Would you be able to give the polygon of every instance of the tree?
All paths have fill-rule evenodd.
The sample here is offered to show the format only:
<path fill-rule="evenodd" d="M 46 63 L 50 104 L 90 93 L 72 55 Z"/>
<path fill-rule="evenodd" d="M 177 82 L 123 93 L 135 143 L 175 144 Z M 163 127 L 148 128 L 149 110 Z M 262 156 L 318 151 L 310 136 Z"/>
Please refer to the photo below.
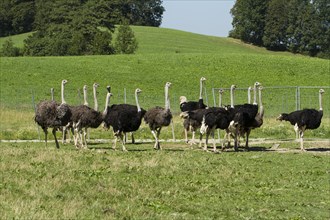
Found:
<path fill-rule="evenodd" d="M 116 53 L 131 54 L 135 52 L 138 47 L 138 44 L 134 35 L 134 33 L 127 23 L 123 25 L 119 26 L 117 36 L 116 35 L 115 47 Z"/>
<path fill-rule="evenodd" d="M 93 10 L 95 5 L 95 3 L 91 1 L 75 0 L 65 1 L 48 1 L 47 4 L 42 4 L 41 0 L 37 1 L 37 6 L 39 9 L 36 18 L 38 29 L 39 30 L 25 41 L 25 55 L 46 56 L 44 55 L 53 56 L 75 55 L 94 54 L 110 54 L 114 51 L 110 48 L 111 38 L 111 33 L 102 34 L 102 30 L 98 28 L 101 24 L 100 16 L 96 15 Z M 102 40 L 102 46 L 96 43 L 94 39 Z M 46 14 L 47 14 L 47 20 L 40 18 Z"/>
<path fill-rule="evenodd" d="M 264 34 L 265 20 L 266 13 L 269 0 L 237 0 L 234 6 L 231 11 L 233 18 L 232 26 L 233 24 L 233 29 L 230 33 L 230 37 L 238 38 L 244 41 L 244 42 L 248 42 L 253 44 L 263 46 L 263 41 L 262 39 Z"/>
<path fill-rule="evenodd" d="M 265 28 L 264 35 L 262 39 L 265 47 L 271 50 L 282 50 L 282 51 L 287 49 L 287 38 L 288 20 L 287 13 L 288 9 L 287 4 L 287 0 L 271 0 L 267 8 Z"/>
<path fill-rule="evenodd" d="M 2 46 L 1 55 L 1 56 L 12 57 L 20 56 L 20 49 L 14 46 L 13 42 L 11 38 L 10 38 L 4 42 Z"/>

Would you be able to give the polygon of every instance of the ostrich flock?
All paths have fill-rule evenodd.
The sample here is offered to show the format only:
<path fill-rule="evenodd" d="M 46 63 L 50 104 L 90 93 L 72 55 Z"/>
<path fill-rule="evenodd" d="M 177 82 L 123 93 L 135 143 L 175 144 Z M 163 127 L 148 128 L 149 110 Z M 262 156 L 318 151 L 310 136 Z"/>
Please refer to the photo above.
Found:
<path fill-rule="evenodd" d="M 113 149 L 115 148 L 119 137 L 122 146 L 122 150 L 127 151 L 125 145 L 127 132 L 132 134 L 132 141 L 134 144 L 134 139 L 133 132 L 138 130 L 143 119 L 150 129 L 155 140 L 154 149 L 161 150 L 159 138 L 162 127 L 169 126 L 172 120 L 172 114 L 170 108 L 169 89 L 171 85 L 170 81 L 165 83 L 165 107 L 157 106 L 148 110 L 141 108 L 139 103 L 138 96 L 143 91 L 138 88 L 135 91 L 135 97 L 136 105 L 126 104 L 114 104 L 110 106 L 110 100 L 112 95 L 110 86 L 107 86 L 107 93 L 105 103 L 105 107 L 103 111 L 99 111 L 96 91 L 98 86 L 97 82 L 93 84 L 94 108 L 89 107 L 87 100 L 87 86 L 83 86 L 84 100 L 84 105 L 72 106 L 67 104 L 65 100 L 65 86 L 68 80 L 62 80 L 61 87 L 61 103 L 54 101 L 53 89 L 51 89 L 52 99 L 40 102 L 36 107 L 35 116 L 35 121 L 43 130 L 45 134 L 45 141 L 47 146 L 47 140 L 48 128 L 52 128 L 52 132 L 55 140 L 56 147 L 59 148 L 59 144 L 56 136 L 56 131 L 59 130 L 63 132 L 63 143 L 65 143 L 68 131 L 72 132 L 75 148 L 87 148 L 87 142 L 86 137 L 88 128 L 98 128 L 102 123 L 104 128 L 108 129 L 112 127 L 115 137 Z M 232 138 L 234 141 L 234 148 L 236 152 L 240 144 L 241 137 L 245 137 L 245 148 L 248 149 L 248 143 L 251 130 L 261 127 L 263 123 L 264 109 L 262 102 L 262 90 L 263 88 L 259 82 L 255 82 L 254 86 L 248 88 L 248 103 L 237 105 L 234 104 L 234 94 L 236 86 L 232 85 L 230 89 L 230 105 L 226 106 L 222 104 L 222 100 L 223 90 L 219 90 L 219 107 L 209 107 L 205 105 L 202 96 L 203 86 L 206 79 L 203 76 L 200 80 L 200 92 L 198 101 L 188 101 L 185 96 L 180 96 L 180 106 L 186 143 L 195 144 L 195 134 L 198 129 L 200 134 L 199 143 L 199 147 L 206 151 L 210 134 L 213 138 L 213 151 L 217 152 L 214 134 L 216 129 L 220 129 L 226 131 L 221 143 L 222 150 L 229 146 Z M 305 151 L 303 144 L 303 137 L 306 129 L 317 129 L 320 125 L 323 114 L 322 103 L 322 95 L 325 90 L 319 89 L 319 110 L 313 109 L 305 109 L 292 112 L 288 114 L 283 112 L 276 120 L 289 121 L 294 127 L 295 132 L 299 135 L 301 151 Z M 188 139 L 188 132 L 192 131 L 192 138 L 190 142 Z M 204 147 L 202 147 L 202 138 L 205 133 L 205 138 Z M 253 91 L 253 102 L 251 105 L 251 91 Z"/>

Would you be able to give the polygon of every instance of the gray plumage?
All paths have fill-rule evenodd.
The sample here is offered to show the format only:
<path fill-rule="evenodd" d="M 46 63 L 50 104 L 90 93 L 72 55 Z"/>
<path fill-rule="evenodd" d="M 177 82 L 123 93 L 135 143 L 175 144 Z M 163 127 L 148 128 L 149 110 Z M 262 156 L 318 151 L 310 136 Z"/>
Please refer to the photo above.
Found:
<path fill-rule="evenodd" d="M 64 99 L 64 86 L 67 82 L 66 80 L 62 80 L 62 91 L 61 89 L 62 97 L 62 103 L 60 104 L 54 101 L 43 101 L 41 102 L 37 105 L 34 119 L 37 124 L 42 127 L 43 130 L 45 134 L 45 141 L 47 146 L 47 136 L 48 132 L 47 129 L 49 128 L 53 128 L 52 132 L 54 136 L 56 147 L 59 148 L 59 145 L 56 136 L 56 130 L 61 128 L 63 126 L 67 125 L 69 122 L 72 114 L 70 108 L 66 103 Z"/>
<path fill-rule="evenodd" d="M 144 116 L 144 121 L 145 119 L 146 124 L 148 124 L 151 131 L 155 139 L 155 143 L 154 148 L 157 149 L 161 149 L 159 141 L 159 135 L 162 128 L 162 127 L 170 125 L 172 118 L 172 114 L 169 107 L 169 103 L 168 90 L 171 85 L 171 83 L 167 82 L 165 86 L 165 108 L 157 106 L 147 111 Z"/>

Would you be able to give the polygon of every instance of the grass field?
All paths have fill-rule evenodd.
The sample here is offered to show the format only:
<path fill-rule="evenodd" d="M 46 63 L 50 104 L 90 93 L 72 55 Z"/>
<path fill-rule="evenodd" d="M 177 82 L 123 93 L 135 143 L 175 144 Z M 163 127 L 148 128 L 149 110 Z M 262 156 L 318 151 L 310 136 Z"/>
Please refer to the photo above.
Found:
<path fill-rule="evenodd" d="M 185 146 L 163 143 L 164 151 L 154 151 L 151 144 L 128 145 L 129 152 L 113 151 L 108 144 L 94 144 L 91 150 L 81 151 L 74 150 L 71 145 L 58 150 L 52 147 L 45 148 L 43 144 L 21 143 L 1 143 L 0 169 L 2 174 L 0 187 L 1 211 L 3 219 L 21 218 L 44 219 L 102 219 L 106 218 L 163 219 L 329 219 L 329 153 L 322 153 L 317 150 L 304 153 L 287 152 L 283 153 L 268 151 L 271 146 L 254 145 L 254 151 L 246 152 L 225 152 L 218 154 L 213 154 L 191 149 Z M 313 147 L 318 147 L 314 141 Z"/>

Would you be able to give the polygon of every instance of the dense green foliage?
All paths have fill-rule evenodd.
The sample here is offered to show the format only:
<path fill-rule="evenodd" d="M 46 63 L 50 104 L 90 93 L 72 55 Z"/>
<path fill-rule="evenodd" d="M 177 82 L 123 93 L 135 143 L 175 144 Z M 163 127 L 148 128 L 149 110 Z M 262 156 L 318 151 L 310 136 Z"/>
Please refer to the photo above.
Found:
<path fill-rule="evenodd" d="M 158 0 L 151 0 L 137 1 L 127 0 L 109 1 L 105 0 L 99 1 L 83 0 L 57 1 L 53 0 L 49 1 L 36 0 L 27 2 L 6 0 L 1 2 L 0 19 L 1 27 L 0 36 L 4 36 L 35 30 L 35 32 L 25 40 L 24 55 L 37 56 L 53 56 L 76 55 L 106 55 L 113 54 L 115 50 L 112 44 L 112 33 L 116 24 L 120 24 L 126 22 L 130 24 L 157 26 L 161 25 L 161 20 L 164 9 L 161 5 L 162 1 Z M 118 53 L 134 53 L 137 47 L 136 41 L 132 40 L 127 41 L 119 39 L 116 46 Z M 134 34 L 131 30 L 129 36 L 123 37 L 134 39 Z M 26 18 L 28 14 L 32 19 Z M 122 31 L 118 36 L 123 36 Z M 19 10 L 23 7 L 24 11 Z M 1 53 L 4 55 L 9 53 Z M 122 44 L 127 42 L 127 45 Z"/>
<path fill-rule="evenodd" d="M 107 27 L 122 23 L 123 20 L 128 21 L 130 25 L 151 26 L 159 27 L 161 23 L 163 13 L 165 10 L 161 0 L 145 0 L 141 1 L 127 0 L 103 0 L 99 1 L 89 0 L 70 0 L 60 1 L 50 0 L 46 1 L 42 0 L 0 0 L 0 37 L 18 34 L 28 32 L 34 30 L 38 30 L 43 29 L 48 22 L 56 17 L 57 20 L 61 20 L 61 12 L 63 12 L 63 8 L 72 9 L 72 5 L 83 7 L 83 5 L 88 5 L 93 14 L 101 20 L 101 25 Z M 77 14 L 83 19 L 83 14 Z"/>
<path fill-rule="evenodd" d="M 3 43 L 2 48 L 0 51 L 0 56 L 13 57 L 19 56 L 21 54 L 20 52 L 20 48 L 16 47 L 13 42 L 11 38 L 8 39 Z"/>
<path fill-rule="evenodd" d="M 138 44 L 133 32 L 129 25 L 125 24 L 120 26 L 119 25 L 117 36 L 116 35 L 115 47 L 116 53 L 125 54 L 131 54 L 135 52 L 138 46 Z"/>
<path fill-rule="evenodd" d="M 313 56 L 326 57 L 330 58 L 330 6 L 327 0 L 291 0 L 287 1 L 277 0 L 257 1 L 247 0 L 237 0 L 231 11 L 233 18 L 233 29 L 229 36 L 240 39 L 246 42 L 265 47 L 271 50 L 285 50 L 296 53 L 307 54 Z"/>

